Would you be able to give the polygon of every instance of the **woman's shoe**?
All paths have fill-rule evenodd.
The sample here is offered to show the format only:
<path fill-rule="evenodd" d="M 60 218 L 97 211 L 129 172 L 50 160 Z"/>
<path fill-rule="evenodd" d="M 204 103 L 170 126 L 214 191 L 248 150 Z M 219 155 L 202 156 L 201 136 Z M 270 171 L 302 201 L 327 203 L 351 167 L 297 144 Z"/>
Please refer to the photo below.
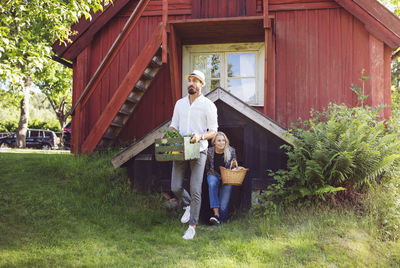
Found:
<path fill-rule="evenodd" d="M 217 225 L 220 224 L 220 221 L 218 216 L 215 215 L 211 217 L 210 216 L 209 223 L 213 225 Z"/>

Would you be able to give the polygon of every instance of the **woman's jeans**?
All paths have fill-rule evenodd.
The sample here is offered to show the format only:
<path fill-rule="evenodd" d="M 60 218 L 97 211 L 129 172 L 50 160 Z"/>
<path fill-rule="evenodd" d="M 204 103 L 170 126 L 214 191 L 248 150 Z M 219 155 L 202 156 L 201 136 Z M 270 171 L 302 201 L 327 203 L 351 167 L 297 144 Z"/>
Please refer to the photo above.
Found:
<path fill-rule="evenodd" d="M 224 185 L 220 179 L 214 175 L 209 174 L 207 178 L 209 189 L 210 208 L 219 208 L 220 217 L 219 217 L 221 222 L 226 222 L 228 217 L 228 207 L 232 189 L 232 185 Z"/>

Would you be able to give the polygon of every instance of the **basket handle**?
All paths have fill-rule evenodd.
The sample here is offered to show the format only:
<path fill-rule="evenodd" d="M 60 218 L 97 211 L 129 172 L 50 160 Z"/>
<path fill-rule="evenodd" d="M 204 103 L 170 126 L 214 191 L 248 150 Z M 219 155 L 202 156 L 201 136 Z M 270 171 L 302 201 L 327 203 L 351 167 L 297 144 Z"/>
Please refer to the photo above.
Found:
<path fill-rule="evenodd" d="M 230 168 L 231 170 L 234 165 L 237 169 L 238 165 L 237 161 L 234 157 L 234 160 L 233 158 L 230 164 Z"/>

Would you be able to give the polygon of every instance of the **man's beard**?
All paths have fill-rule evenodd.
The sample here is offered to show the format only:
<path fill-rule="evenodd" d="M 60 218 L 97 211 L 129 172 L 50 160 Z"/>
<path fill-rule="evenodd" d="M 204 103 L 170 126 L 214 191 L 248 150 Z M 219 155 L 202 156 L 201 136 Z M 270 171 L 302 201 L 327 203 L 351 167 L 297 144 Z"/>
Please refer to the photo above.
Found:
<path fill-rule="evenodd" d="M 191 96 L 192 95 L 197 93 L 195 89 L 191 87 L 189 89 L 188 87 L 188 92 Z"/>

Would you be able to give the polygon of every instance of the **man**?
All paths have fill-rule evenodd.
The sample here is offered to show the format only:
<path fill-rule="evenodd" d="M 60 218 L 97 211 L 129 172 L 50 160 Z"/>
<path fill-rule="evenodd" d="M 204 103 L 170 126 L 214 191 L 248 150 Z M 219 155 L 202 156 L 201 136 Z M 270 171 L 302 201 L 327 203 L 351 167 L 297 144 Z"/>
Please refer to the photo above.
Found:
<path fill-rule="evenodd" d="M 200 158 L 187 161 L 174 161 L 172 171 L 171 189 L 183 205 L 185 211 L 181 219 L 182 224 L 189 222 L 189 226 L 182 238 L 186 239 L 193 239 L 195 235 L 195 229 L 198 222 L 201 204 L 201 195 L 203 176 L 205 167 L 208 144 L 207 140 L 212 138 L 216 135 L 218 126 L 217 119 L 217 110 L 215 104 L 207 98 L 202 95 L 201 90 L 205 83 L 205 76 L 201 71 L 195 70 L 188 76 L 188 95 L 177 101 L 174 110 L 170 129 L 177 129 L 182 136 L 190 134 L 192 135 L 191 143 L 200 142 Z M 185 170 L 189 164 L 191 170 L 190 183 L 190 194 L 182 187 Z"/>

